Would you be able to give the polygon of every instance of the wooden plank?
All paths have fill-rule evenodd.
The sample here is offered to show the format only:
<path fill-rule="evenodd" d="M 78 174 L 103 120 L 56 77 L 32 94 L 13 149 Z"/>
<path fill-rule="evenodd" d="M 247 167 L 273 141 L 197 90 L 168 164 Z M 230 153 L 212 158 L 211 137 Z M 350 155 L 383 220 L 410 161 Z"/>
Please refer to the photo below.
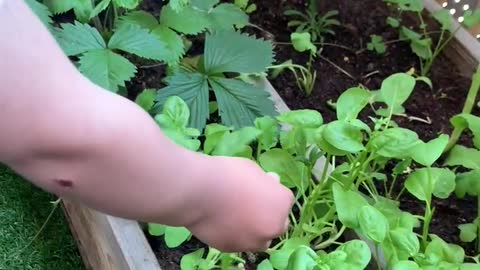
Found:
<path fill-rule="evenodd" d="M 455 37 L 450 41 L 449 45 L 445 47 L 444 53 L 459 69 L 462 75 L 468 77 L 472 76 L 480 62 L 480 42 L 464 28 L 462 27 L 455 33 Z M 434 0 L 424 0 L 425 8 L 430 14 L 444 8 Z M 452 23 L 451 30 L 453 31 L 461 25 L 452 17 L 451 21 Z"/>
<path fill-rule="evenodd" d="M 70 228 L 75 238 L 82 258 L 87 270 L 161 270 L 158 262 L 138 222 L 119 218 L 106 215 L 73 202 L 64 201 L 63 206 Z"/>

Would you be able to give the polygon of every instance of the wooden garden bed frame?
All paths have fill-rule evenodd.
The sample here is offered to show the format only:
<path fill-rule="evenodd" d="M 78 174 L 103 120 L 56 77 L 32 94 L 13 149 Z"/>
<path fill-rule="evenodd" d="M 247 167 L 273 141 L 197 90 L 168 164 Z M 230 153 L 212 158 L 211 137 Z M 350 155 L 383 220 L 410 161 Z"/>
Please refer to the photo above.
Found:
<path fill-rule="evenodd" d="M 76 240 L 81 255 L 87 270 L 162 270 L 155 255 L 148 242 L 139 222 L 110 216 L 72 202 L 64 201 L 63 206 L 70 228 Z M 463 76 L 471 77 L 480 62 L 480 44 L 466 29 L 460 29 L 444 52 L 458 67 Z M 286 104 L 267 80 L 263 80 L 259 83 L 270 92 L 279 112 L 285 112 L 290 110 Z M 427 12 L 433 12 L 442 8 L 435 0 L 424 0 Z M 459 25 L 453 20 L 453 29 Z M 319 168 L 323 168 L 322 164 L 317 164 Z M 323 158 L 319 163 L 325 162 Z"/>

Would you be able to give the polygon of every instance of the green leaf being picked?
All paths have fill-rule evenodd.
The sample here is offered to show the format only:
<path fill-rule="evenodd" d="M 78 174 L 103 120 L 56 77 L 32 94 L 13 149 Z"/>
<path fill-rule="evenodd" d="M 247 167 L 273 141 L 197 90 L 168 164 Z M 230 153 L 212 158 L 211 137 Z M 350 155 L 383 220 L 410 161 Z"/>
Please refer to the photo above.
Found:
<path fill-rule="evenodd" d="M 258 157 L 258 161 L 260 165 L 265 171 L 277 173 L 280 177 L 281 183 L 286 186 L 290 188 L 298 187 L 301 190 L 305 190 L 306 186 L 309 182 L 310 178 L 310 174 L 306 165 L 299 161 L 296 161 L 290 153 L 283 149 L 274 148 L 264 153 Z"/>

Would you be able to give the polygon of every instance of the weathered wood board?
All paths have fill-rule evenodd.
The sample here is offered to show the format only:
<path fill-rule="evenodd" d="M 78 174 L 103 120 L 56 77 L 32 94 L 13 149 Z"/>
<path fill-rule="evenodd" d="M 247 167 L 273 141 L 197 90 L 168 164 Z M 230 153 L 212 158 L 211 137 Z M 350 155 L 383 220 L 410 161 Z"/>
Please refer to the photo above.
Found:
<path fill-rule="evenodd" d="M 84 263 L 87 270 L 161 270 L 159 264 L 138 222 L 110 216 L 96 211 L 75 203 L 64 201 L 63 206 L 64 211 L 77 244 Z"/>

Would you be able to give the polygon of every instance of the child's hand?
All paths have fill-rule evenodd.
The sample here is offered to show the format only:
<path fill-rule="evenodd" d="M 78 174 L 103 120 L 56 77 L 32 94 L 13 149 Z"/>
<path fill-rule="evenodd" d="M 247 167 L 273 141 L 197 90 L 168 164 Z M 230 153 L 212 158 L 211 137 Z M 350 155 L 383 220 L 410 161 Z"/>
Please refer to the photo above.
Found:
<path fill-rule="evenodd" d="M 224 252 L 263 251 L 267 249 L 270 244 L 271 240 L 283 234 L 288 228 L 288 217 L 293 201 L 293 195 L 291 191 L 279 183 L 279 179 L 274 175 L 265 173 L 259 166 L 250 160 L 237 158 L 216 157 L 217 171 L 211 173 L 212 178 L 210 192 L 205 194 L 207 205 L 206 215 L 189 228 L 195 236 L 205 243 Z"/>

